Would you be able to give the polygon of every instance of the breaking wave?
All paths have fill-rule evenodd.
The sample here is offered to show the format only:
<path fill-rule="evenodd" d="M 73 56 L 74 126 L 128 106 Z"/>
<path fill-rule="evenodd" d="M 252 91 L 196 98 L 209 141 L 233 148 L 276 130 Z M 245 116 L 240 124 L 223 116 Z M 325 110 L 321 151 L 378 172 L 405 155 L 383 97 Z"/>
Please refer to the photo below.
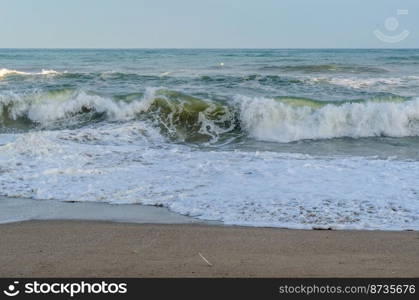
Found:
<path fill-rule="evenodd" d="M 354 137 L 352 138 L 383 136 L 393 137 L 414 136 L 419 135 L 419 99 L 407 101 L 402 98 L 372 99 L 365 101 L 360 100 L 340 103 L 325 103 L 308 99 L 296 99 L 290 98 L 276 99 L 237 97 L 237 101 L 240 105 L 240 118 L 242 128 L 253 138 L 265 141 L 288 142 L 307 139 L 325 139 L 343 137 Z"/>
<path fill-rule="evenodd" d="M 174 91 L 150 88 L 143 94 L 138 93 L 108 98 L 94 94 L 69 89 L 24 95 L 9 94 L 0 96 L 0 125 L 7 127 L 21 128 L 23 126 L 49 128 L 75 126 L 81 126 L 92 122 L 107 121 L 116 121 L 121 122 L 136 119 L 142 119 L 147 120 L 160 128 L 163 133 L 173 139 L 184 141 L 216 140 L 219 135 L 232 130 L 236 125 L 234 114 L 227 105 L 197 98 Z"/>
<path fill-rule="evenodd" d="M 400 97 L 388 97 L 335 102 L 293 97 L 262 98 L 237 95 L 230 103 L 199 98 L 179 92 L 164 89 L 148 88 L 145 93 L 136 93 L 111 97 L 107 97 L 78 90 L 67 89 L 22 95 L 10 93 L 0 95 L 0 128 L 59 128 L 73 126 L 84 126 L 91 123 L 104 122 L 124 122 L 136 119 L 147 121 L 171 139 L 179 141 L 196 142 L 216 141 L 226 133 L 236 136 L 246 135 L 252 138 L 263 141 L 288 142 L 307 139 L 326 139 L 344 137 L 368 137 L 385 136 L 392 137 L 419 136 L 419 100 Z"/>

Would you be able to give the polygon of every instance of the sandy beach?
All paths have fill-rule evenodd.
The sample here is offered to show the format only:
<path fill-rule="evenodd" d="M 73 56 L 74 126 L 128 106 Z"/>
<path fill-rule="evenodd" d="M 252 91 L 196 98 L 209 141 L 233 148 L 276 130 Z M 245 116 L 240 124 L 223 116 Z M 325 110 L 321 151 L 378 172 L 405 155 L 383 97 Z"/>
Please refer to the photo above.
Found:
<path fill-rule="evenodd" d="M 30 221 L 0 225 L 0 277 L 7 277 L 217 277 L 419 277 L 419 232 L 291 230 L 284 229 L 233 227 L 197 224 L 182 224 L 170 225 L 121 223 L 90 221 Z M 200 253 L 211 265 L 204 261 Z"/>

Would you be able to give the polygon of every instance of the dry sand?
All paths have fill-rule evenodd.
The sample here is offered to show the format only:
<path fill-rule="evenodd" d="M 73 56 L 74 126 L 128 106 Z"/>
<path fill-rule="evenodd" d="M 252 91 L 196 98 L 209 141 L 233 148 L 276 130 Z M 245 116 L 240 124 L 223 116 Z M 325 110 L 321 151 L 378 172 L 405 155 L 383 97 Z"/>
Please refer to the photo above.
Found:
<path fill-rule="evenodd" d="M 0 225 L 0 277 L 187 277 L 419 277 L 419 232 L 350 231 L 316 231 L 216 226 L 195 224 L 185 225 L 157 225 L 78 221 L 31 221 Z M 213 265 L 209 267 L 199 253 Z"/>

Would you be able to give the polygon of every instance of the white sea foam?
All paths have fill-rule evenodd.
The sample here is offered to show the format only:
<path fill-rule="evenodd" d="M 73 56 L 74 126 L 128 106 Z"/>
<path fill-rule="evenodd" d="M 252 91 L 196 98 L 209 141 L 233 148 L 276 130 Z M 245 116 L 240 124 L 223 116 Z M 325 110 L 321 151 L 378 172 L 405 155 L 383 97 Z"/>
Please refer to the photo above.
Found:
<path fill-rule="evenodd" d="M 43 70 L 39 73 L 35 73 L 37 74 L 44 75 L 55 75 L 60 74 L 60 72 L 50 69 L 51 70 L 41 69 Z"/>
<path fill-rule="evenodd" d="M 340 105 L 329 104 L 319 108 L 314 108 L 307 106 L 292 106 L 273 99 L 263 98 L 254 98 L 239 96 L 235 100 L 240 106 L 240 118 L 242 126 L 255 139 L 267 141 L 288 142 L 305 139 L 323 139 L 341 137 L 365 137 L 384 136 L 399 137 L 419 135 L 419 99 L 402 102 L 379 102 L 347 103 Z"/>
<path fill-rule="evenodd" d="M 403 76 L 401 77 L 361 78 L 357 77 L 317 77 L 311 78 L 308 80 L 317 83 L 322 82 L 329 83 L 335 85 L 347 87 L 357 89 L 367 89 L 374 88 L 374 90 L 385 91 L 389 91 L 395 88 L 400 87 L 406 87 L 413 83 L 415 84 L 419 84 L 419 76 Z"/>
<path fill-rule="evenodd" d="M 35 72 L 33 73 L 29 72 L 25 72 L 3 68 L 1 69 L 0 70 L 0 79 L 6 76 L 13 75 L 53 75 L 62 74 L 59 72 L 54 70 L 50 70 L 42 69 L 41 72 Z"/>
<path fill-rule="evenodd" d="M 16 70 L 12 70 L 4 68 L 0 69 L 0 78 L 5 77 L 3 76 L 14 75 L 22 75 L 29 74 L 25 72 L 21 72 Z"/>
<path fill-rule="evenodd" d="M 149 205 L 163 204 L 172 211 L 202 219 L 219 220 L 229 224 L 302 228 L 323 227 L 365 229 L 419 229 L 419 209 L 417 181 L 419 174 L 419 162 L 355 157 L 350 158 L 320 157 L 298 154 L 284 154 L 268 152 L 253 152 L 197 151 L 185 146 L 165 143 L 158 134 L 153 139 L 153 129 L 138 121 L 127 122 L 89 129 L 33 132 L 7 137 L 0 147 L 0 195 L 41 199 L 92 201 L 115 203 L 139 203 Z"/>

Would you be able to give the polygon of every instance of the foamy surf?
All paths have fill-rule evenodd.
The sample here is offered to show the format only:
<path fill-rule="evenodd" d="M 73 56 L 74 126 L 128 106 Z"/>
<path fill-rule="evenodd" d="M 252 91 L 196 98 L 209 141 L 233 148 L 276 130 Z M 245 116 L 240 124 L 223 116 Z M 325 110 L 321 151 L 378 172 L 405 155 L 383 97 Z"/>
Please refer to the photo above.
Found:
<path fill-rule="evenodd" d="M 317 157 L 307 155 L 265 152 L 252 153 L 239 151 L 194 151 L 185 146 L 178 146 L 162 142 L 158 136 L 150 140 L 151 131 L 146 124 L 134 122 L 130 130 L 123 129 L 124 125 L 119 125 L 71 131 L 46 131 L 22 135 L 0 147 L 0 168 L 7 171 L 2 174 L 1 196 L 70 201 L 95 201 L 119 204 L 129 204 L 162 205 L 175 212 L 201 219 L 222 221 L 227 224 L 299 228 L 328 227 L 339 229 L 419 229 L 419 207 L 417 200 L 416 178 L 419 174 L 419 162 L 356 157 L 351 158 Z"/>

